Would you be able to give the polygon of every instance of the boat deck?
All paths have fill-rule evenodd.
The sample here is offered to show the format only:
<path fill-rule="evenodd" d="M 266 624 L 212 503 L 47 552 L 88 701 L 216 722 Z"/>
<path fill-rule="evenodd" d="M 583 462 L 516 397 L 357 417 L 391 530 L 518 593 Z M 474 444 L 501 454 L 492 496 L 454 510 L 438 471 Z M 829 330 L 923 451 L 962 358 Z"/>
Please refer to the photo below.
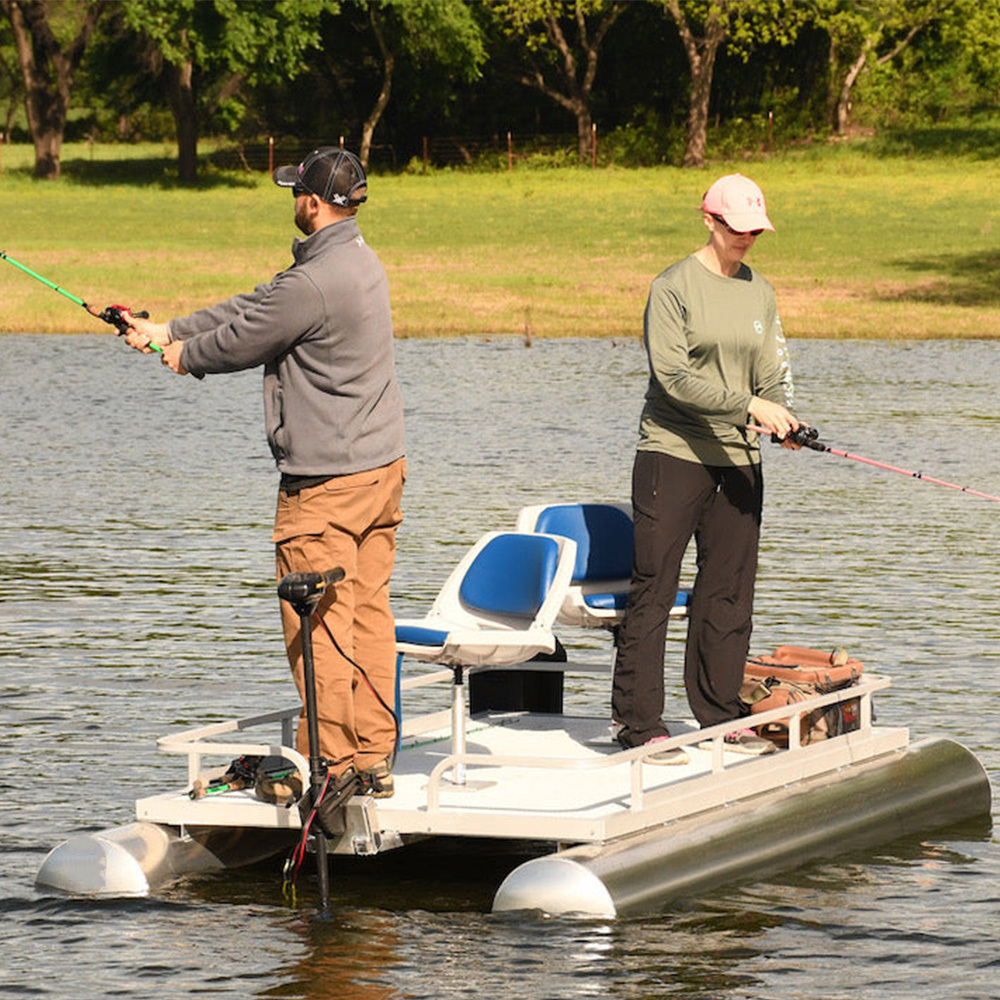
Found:
<path fill-rule="evenodd" d="M 799 745 L 794 722 L 790 747 L 765 756 L 749 756 L 724 749 L 725 725 L 701 731 L 692 721 L 671 722 L 672 741 L 655 745 L 655 751 L 673 745 L 686 748 L 688 763 L 656 766 L 642 761 L 654 748 L 623 751 L 612 739 L 608 718 L 514 712 L 487 712 L 466 720 L 466 752 L 454 755 L 449 712 L 440 712 L 408 720 L 394 769 L 395 795 L 390 799 L 355 798 L 348 816 L 348 834 L 333 847 L 341 853 L 378 853 L 418 836 L 439 835 L 544 840 L 560 843 L 602 843 L 725 804 L 745 800 L 798 781 L 906 749 L 908 730 L 872 726 L 871 695 L 889 686 L 889 677 L 866 674 L 857 686 L 797 704 L 792 711 L 799 714 L 846 698 L 861 699 L 861 725 L 856 731 L 806 746 Z M 300 828 L 299 809 L 261 803 L 249 789 L 192 800 L 184 789 L 137 800 L 136 819 L 182 827 Z M 308 782 L 308 764 L 289 746 L 291 727 L 300 712 L 296 709 L 205 727 L 161 739 L 162 751 L 187 755 L 189 783 L 201 773 L 203 755 L 279 754 L 296 761 Z M 219 742 L 217 738 L 268 724 L 280 724 L 282 733 L 278 743 Z M 790 716 L 788 707 L 755 717 L 754 722 Z M 466 766 L 465 783 L 452 780 L 456 764 Z M 557 665 L 570 673 L 572 664 Z"/>

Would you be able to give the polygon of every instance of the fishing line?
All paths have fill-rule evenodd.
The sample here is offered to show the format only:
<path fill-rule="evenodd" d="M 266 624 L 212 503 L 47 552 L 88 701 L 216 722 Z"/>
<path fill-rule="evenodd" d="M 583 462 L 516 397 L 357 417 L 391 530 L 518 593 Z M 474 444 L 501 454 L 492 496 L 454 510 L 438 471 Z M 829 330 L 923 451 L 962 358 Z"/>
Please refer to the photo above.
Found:
<path fill-rule="evenodd" d="M 811 427 L 802 427 L 798 430 L 790 432 L 782 439 L 772 434 L 765 428 L 751 424 L 746 424 L 747 429 L 763 435 L 770 435 L 772 441 L 779 443 L 785 440 L 816 451 L 824 452 L 941 486 L 984 499 L 1000 503 L 1000 497 L 992 495 L 926 475 L 920 471 L 913 471 L 832 447 L 818 439 L 818 429 Z"/>

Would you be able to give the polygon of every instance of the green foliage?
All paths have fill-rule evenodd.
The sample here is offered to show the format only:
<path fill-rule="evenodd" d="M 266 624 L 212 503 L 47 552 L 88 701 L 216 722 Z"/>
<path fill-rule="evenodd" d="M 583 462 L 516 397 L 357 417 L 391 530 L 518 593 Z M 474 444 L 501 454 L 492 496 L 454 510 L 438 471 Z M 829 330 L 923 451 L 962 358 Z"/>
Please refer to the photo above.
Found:
<path fill-rule="evenodd" d="M 251 83 L 284 80 L 301 70 L 305 53 L 319 45 L 319 16 L 324 10 L 339 10 L 339 4 L 315 0 L 122 0 L 125 25 L 154 49 L 164 61 L 178 66 L 189 61 L 205 70 L 218 69 L 244 74 Z"/>
<path fill-rule="evenodd" d="M 645 167 L 680 163 L 684 150 L 685 136 L 683 128 L 664 123 L 655 108 L 641 107 L 631 122 L 617 128 L 601 139 L 600 148 L 601 161 L 627 167 Z"/>
<path fill-rule="evenodd" d="M 190 59 L 194 68 L 199 133 L 247 140 L 270 134 L 355 144 L 380 86 L 380 56 L 370 21 L 373 12 L 383 21 L 396 61 L 392 97 L 378 128 L 373 160 L 401 169 L 420 152 L 423 137 L 454 137 L 470 149 L 484 148 L 511 129 L 520 137 L 569 131 L 572 118 L 551 93 L 567 93 L 561 61 L 541 19 L 554 14 L 579 58 L 576 11 L 592 26 L 613 7 L 611 0 L 302 0 L 103 0 L 101 19 L 75 81 L 66 137 L 124 141 L 177 138 L 168 100 L 168 67 Z M 915 135 L 929 123 L 960 127 L 990 113 L 1000 102 L 1000 0 L 676 0 L 696 31 L 713 9 L 728 16 L 728 40 L 718 54 L 708 114 L 708 156 L 738 159 L 819 137 L 829 128 L 830 94 L 836 95 L 848 68 L 868 46 L 865 66 L 851 95 L 853 125 Z M 635 0 L 626 4 L 602 44 L 597 74 L 587 100 L 600 133 L 600 162 L 638 166 L 677 163 L 688 111 L 690 67 L 675 24 L 665 13 L 668 0 Z M 0 16 L 0 131 L 11 121 L 17 138 L 26 137 L 23 87 L 8 20 Z M 57 33 L 69 32 L 84 3 L 48 2 Z M 523 163 L 545 169 L 564 160 L 563 143 L 524 154 Z M 503 151 L 471 155 L 479 170 L 507 169 Z M 544 70 L 549 93 L 520 83 L 532 69 Z M 903 50 L 887 58 L 916 25 L 920 28 Z"/>
<path fill-rule="evenodd" d="M 399 23 L 399 43 L 419 68 L 434 63 L 448 67 L 461 80 L 472 82 L 480 77 L 482 64 L 488 59 L 483 34 L 468 5 L 460 0 L 380 0 L 380 6 L 394 14 Z"/>
<path fill-rule="evenodd" d="M 978 112 L 994 107 L 1000 91 L 1000 4 L 993 0 L 976 0 L 970 4 L 962 3 L 952 10 L 952 16 L 931 21 L 923 31 L 919 44 L 904 49 L 894 60 L 874 67 L 861 79 L 857 91 L 863 121 L 878 127 L 890 125 L 914 128 L 926 123 L 959 122 Z"/>

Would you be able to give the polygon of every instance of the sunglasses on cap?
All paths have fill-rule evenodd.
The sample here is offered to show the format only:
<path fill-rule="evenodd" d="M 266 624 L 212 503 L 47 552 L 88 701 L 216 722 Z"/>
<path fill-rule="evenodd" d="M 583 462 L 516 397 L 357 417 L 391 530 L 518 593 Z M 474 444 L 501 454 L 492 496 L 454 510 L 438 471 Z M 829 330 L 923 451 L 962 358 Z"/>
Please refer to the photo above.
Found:
<path fill-rule="evenodd" d="M 722 216 L 714 213 L 710 213 L 712 218 L 723 226 L 727 232 L 735 236 L 744 236 L 748 235 L 754 237 L 761 235 L 765 231 L 761 228 L 747 231 L 740 231 L 731 227 Z"/>

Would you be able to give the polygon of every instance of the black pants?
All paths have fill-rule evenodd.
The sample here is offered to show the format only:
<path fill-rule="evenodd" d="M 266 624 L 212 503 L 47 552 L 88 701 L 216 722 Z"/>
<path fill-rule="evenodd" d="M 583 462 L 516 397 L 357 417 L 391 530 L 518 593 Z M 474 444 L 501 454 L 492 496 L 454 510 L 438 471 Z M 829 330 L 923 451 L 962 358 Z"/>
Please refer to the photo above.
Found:
<path fill-rule="evenodd" d="M 696 544 L 697 572 L 692 600 L 689 605 L 684 677 L 689 706 L 703 728 L 739 718 L 746 710 L 738 697 L 750 640 L 763 492 L 760 466 L 710 467 L 654 452 L 639 451 L 634 462 L 632 498 L 635 524 L 633 573 L 626 612 L 618 635 L 612 699 L 613 718 L 624 726 L 619 738 L 625 746 L 636 746 L 667 732 L 661 718 L 664 705 L 664 651 L 669 612 L 675 601 L 683 555 L 693 535 Z"/>

